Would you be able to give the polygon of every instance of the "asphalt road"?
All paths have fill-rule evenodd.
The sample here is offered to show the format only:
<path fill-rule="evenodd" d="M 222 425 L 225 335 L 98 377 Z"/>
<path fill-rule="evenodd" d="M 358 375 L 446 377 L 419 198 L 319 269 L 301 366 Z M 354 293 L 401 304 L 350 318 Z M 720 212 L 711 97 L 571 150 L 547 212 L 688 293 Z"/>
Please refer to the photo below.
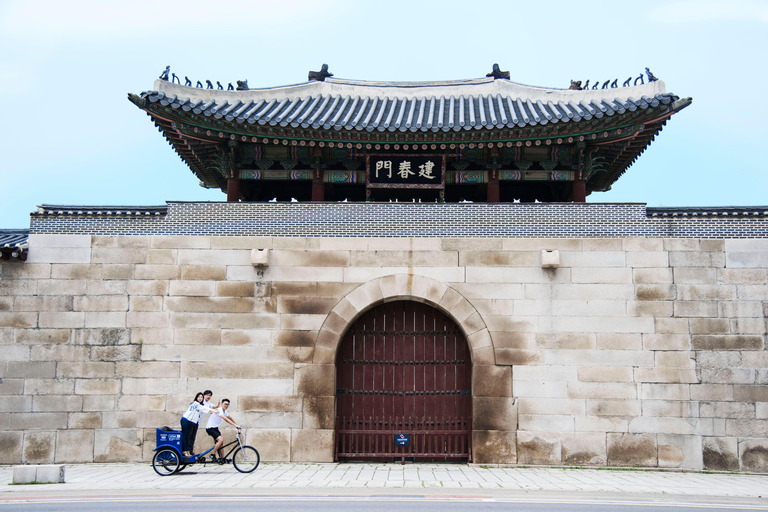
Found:
<path fill-rule="evenodd" d="M 768 511 L 768 500 L 737 500 L 702 498 L 643 498 L 625 496 L 620 498 L 586 498 L 582 496 L 545 497 L 448 495 L 356 495 L 344 496 L 334 495 L 230 495 L 200 494 L 105 496 L 72 495 L 50 496 L 21 496 L 0 494 L 0 512 L 21 510 L 34 512 L 55 511 L 111 512 L 116 511 L 187 511 L 193 508 L 210 507 L 214 510 L 241 511 L 259 509 L 278 512 L 291 511 L 334 512 L 412 510 L 417 509 L 421 512 L 482 511 L 513 510 L 517 512 L 629 512 L 732 511 Z"/>

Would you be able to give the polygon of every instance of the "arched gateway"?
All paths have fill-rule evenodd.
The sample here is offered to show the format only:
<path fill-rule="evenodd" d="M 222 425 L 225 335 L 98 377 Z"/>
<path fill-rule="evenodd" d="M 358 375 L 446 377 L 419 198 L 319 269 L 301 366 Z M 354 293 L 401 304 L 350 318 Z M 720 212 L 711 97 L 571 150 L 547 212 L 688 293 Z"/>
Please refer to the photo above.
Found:
<path fill-rule="evenodd" d="M 427 304 L 406 300 L 396 300 L 370 309 L 354 322 L 343 336 L 336 360 L 337 386 L 335 456 L 337 460 L 380 460 L 407 459 L 419 461 L 469 461 L 471 457 L 471 361 L 467 340 L 455 322 L 442 312 Z"/>

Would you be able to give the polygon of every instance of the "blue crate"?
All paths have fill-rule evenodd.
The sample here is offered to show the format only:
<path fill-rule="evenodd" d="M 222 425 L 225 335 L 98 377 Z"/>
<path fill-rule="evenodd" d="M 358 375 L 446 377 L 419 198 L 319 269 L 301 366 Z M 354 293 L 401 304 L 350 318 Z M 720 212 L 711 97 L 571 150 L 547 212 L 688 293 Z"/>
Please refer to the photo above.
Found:
<path fill-rule="evenodd" d="M 182 435 L 181 431 L 165 431 L 160 428 L 156 428 L 156 450 L 163 447 L 169 447 L 174 448 L 177 452 L 181 453 L 182 445 L 181 438 L 182 440 Z"/>

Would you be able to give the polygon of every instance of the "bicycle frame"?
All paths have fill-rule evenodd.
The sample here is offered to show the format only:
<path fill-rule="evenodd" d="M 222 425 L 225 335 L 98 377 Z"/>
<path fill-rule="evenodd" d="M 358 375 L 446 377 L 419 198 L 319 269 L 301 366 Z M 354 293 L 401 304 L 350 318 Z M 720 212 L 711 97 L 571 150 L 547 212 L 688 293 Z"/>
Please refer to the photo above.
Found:
<path fill-rule="evenodd" d="M 238 433 L 235 440 L 222 446 L 220 449 L 223 450 L 228 447 L 237 444 L 237 446 L 232 447 L 224 456 L 225 459 L 229 457 L 237 448 L 241 448 L 242 444 L 240 440 L 240 434 Z M 204 457 L 209 453 L 215 449 L 215 443 L 214 446 L 203 452 L 199 454 L 193 454 L 193 456 L 197 462 L 198 461 L 205 463 L 206 462 Z"/>

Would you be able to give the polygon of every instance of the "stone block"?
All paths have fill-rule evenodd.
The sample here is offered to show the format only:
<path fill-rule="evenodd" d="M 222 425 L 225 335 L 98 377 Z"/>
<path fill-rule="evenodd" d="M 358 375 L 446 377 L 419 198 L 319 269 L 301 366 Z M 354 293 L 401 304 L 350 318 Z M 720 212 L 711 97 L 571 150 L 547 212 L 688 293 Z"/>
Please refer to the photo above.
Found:
<path fill-rule="evenodd" d="M 652 367 L 654 363 L 654 357 L 651 351 L 630 350 L 544 350 L 544 363 L 551 365 L 576 366 L 625 366 Z"/>
<path fill-rule="evenodd" d="M 95 431 L 94 444 L 94 462 L 137 462 L 142 460 L 142 440 L 141 431 L 137 429 L 126 428 L 124 429 L 100 429 Z"/>
<path fill-rule="evenodd" d="M 507 365 L 514 366 L 530 364 L 540 364 L 543 359 L 543 351 L 537 350 L 531 350 L 507 348 L 498 348 L 494 350 L 495 363 L 498 365 Z"/>
<path fill-rule="evenodd" d="M 91 430 L 100 428 L 103 426 L 102 419 L 102 412 L 86 412 L 82 413 L 70 413 L 68 417 L 68 429 L 87 429 Z M 89 460 L 93 460 L 92 451 L 92 443 L 90 448 L 91 456 Z"/>
<path fill-rule="evenodd" d="M 13 472 L 12 483 L 15 485 L 36 483 L 36 478 L 37 466 L 17 466 L 13 468 Z"/>
<path fill-rule="evenodd" d="M 725 268 L 725 254 L 717 252 L 678 252 L 674 251 L 669 253 L 669 258 L 670 266 L 675 267 L 694 267 L 717 268 Z"/>
<path fill-rule="evenodd" d="M 674 317 L 717 317 L 717 301 L 675 301 L 674 306 Z"/>
<path fill-rule="evenodd" d="M 738 384 L 752 384 L 756 383 L 756 370 L 748 368 L 720 368 L 716 369 L 700 369 L 701 383 L 715 383 Z"/>
<path fill-rule="evenodd" d="M 578 380 L 577 373 L 579 368 L 572 366 L 542 366 L 533 365 L 529 366 L 523 366 L 515 367 L 513 371 L 513 377 L 516 383 L 523 381 L 537 381 L 541 382 L 550 381 L 574 381 Z"/>
<path fill-rule="evenodd" d="M 741 463 L 740 469 L 743 471 L 764 473 L 768 472 L 768 441 L 765 439 L 749 439 L 745 440 L 741 440 L 738 445 L 739 452 L 739 456 Z"/>
<path fill-rule="evenodd" d="M 683 418 L 667 417 L 658 417 L 643 416 L 633 418 L 629 424 L 629 433 L 662 434 L 676 434 L 691 435 L 695 433 L 696 420 Z"/>
<path fill-rule="evenodd" d="M 535 344 L 537 348 L 554 349 L 592 349 L 596 348 L 596 335 L 593 333 L 535 333 Z"/>
<path fill-rule="evenodd" d="M 656 466 L 658 461 L 658 454 L 655 436 L 643 434 L 617 433 L 607 433 L 607 462 L 609 466 L 650 467 Z"/>
<path fill-rule="evenodd" d="M 473 402 L 473 428 L 477 430 L 504 430 L 517 423 L 517 406 L 514 399 L 510 397 L 474 397 Z"/>
<path fill-rule="evenodd" d="M 556 381 L 514 381 L 514 395 L 523 398 L 569 398 L 568 391 L 568 387 L 569 383 L 564 381 L 560 382 Z"/>
<path fill-rule="evenodd" d="M 13 311 L 18 312 L 60 311 L 65 312 L 73 310 L 73 297 L 66 295 L 53 295 L 49 296 L 35 295 L 18 295 L 13 302 Z M 11 307 L 0 307 L 1 310 L 11 311 Z"/>
<path fill-rule="evenodd" d="M 33 379 L 29 378 L 25 380 L 24 389 L 24 395 L 64 395 L 73 393 L 74 389 L 74 379 Z"/>
<path fill-rule="evenodd" d="M 740 402 L 700 402 L 700 417 L 732 418 L 753 419 L 756 417 L 756 411 L 755 404 Z"/>
<path fill-rule="evenodd" d="M 332 462 L 334 457 L 334 430 L 300 429 L 291 431 L 291 462 Z"/>
<path fill-rule="evenodd" d="M 641 333 L 596 333 L 596 348 L 602 350 L 639 350 L 642 348 Z"/>
<path fill-rule="evenodd" d="M 657 368 L 677 368 L 696 369 L 695 353 L 687 351 L 655 351 L 655 364 Z"/>
<path fill-rule="evenodd" d="M 581 317 L 572 317 L 554 316 L 547 319 L 551 330 L 557 332 L 578 332 L 631 333 L 646 333 L 653 332 L 654 324 L 654 319 L 650 317 L 589 316 Z"/>
<path fill-rule="evenodd" d="M 31 312 L 0 312 L 0 328 L 6 327 L 19 328 L 33 328 L 38 326 L 38 314 Z M 48 327 L 52 325 L 47 325 L 49 321 L 50 315 L 66 315 L 69 313 L 55 313 L 45 312 L 40 315 L 45 315 L 46 325 L 40 324 L 40 327 Z M 57 325 L 53 325 L 53 327 L 60 327 Z"/>
<path fill-rule="evenodd" d="M 671 351 L 691 351 L 691 337 L 687 334 L 652 334 L 646 333 L 642 335 L 643 347 L 646 350 Z"/>
<path fill-rule="evenodd" d="M 573 433 L 563 433 L 560 438 L 561 442 L 561 449 L 562 463 L 566 465 L 582 466 L 589 465 L 605 465 L 607 461 L 607 456 L 606 435 L 602 433 L 591 433 L 581 432 L 577 434 Z"/>
<path fill-rule="evenodd" d="M 689 318 L 655 318 L 655 333 L 660 334 L 688 334 L 690 331 Z"/>
<path fill-rule="evenodd" d="M 642 415 L 649 417 L 663 417 L 686 418 L 699 417 L 698 402 L 670 400 L 642 400 Z"/>
<path fill-rule="evenodd" d="M 116 397 L 105 395 L 87 395 L 82 397 L 83 399 L 83 411 L 110 411 L 115 410 Z"/>
<path fill-rule="evenodd" d="M 753 269 L 747 268 L 726 268 L 717 270 L 718 282 L 724 284 L 743 284 L 762 285 L 767 283 L 767 274 L 765 268 L 757 268 Z"/>
<path fill-rule="evenodd" d="M 0 413 L 31 412 L 32 410 L 32 405 L 33 397 L 28 396 L 0 394 Z M 0 386 L 0 392 L 4 391 Z"/>
<path fill-rule="evenodd" d="M 659 318 L 666 317 L 672 317 L 674 313 L 674 303 L 671 301 L 627 301 L 627 316 L 647 316 Z"/>
<path fill-rule="evenodd" d="M 567 382 L 568 398 L 574 398 L 597 399 L 637 399 L 637 389 L 635 383 L 628 383 L 614 382 L 610 383 L 596 382 Z"/>
<path fill-rule="evenodd" d="M 692 335 L 692 345 L 694 350 L 763 350 L 764 346 L 763 336 L 759 335 Z"/>
<path fill-rule="evenodd" d="M 85 323 L 85 328 L 125 328 L 126 324 L 126 313 L 123 311 L 118 311 L 114 312 L 86 312 Z"/>
<path fill-rule="evenodd" d="M 251 379 L 294 379 L 294 365 L 290 363 L 280 363 L 276 362 L 262 363 L 234 362 L 181 362 L 181 376 L 188 378 Z"/>
<path fill-rule="evenodd" d="M 524 251 L 557 250 L 581 251 L 582 247 L 582 240 L 578 239 L 549 239 L 541 238 L 523 239 L 516 238 L 512 239 L 502 239 L 502 250 L 507 251 Z M 486 240 L 488 247 L 495 247 L 491 250 L 496 250 L 495 240 Z M 465 243 L 470 243 L 469 240 L 478 240 L 476 239 L 465 239 Z"/>
<path fill-rule="evenodd" d="M 182 236 L 157 235 L 151 236 L 150 243 L 150 247 L 155 248 L 169 248 L 173 249 L 182 248 L 193 248 L 206 249 L 211 247 L 211 240 L 209 237 L 197 236 Z"/>
<path fill-rule="evenodd" d="M 595 367 L 590 367 L 586 366 L 577 368 L 578 381 L 585 382 L 633 382 L 633 373 L 631 367 L 607 367 L 603 366 Z"/>
<path fill-rule="evenodd" d="M 734 399 L 734 388 L 732 385 L 718 384 L 695 384 L 690 386 L 690 390 L 691 400 L 695 400 L 699 401 L 704 400 L 717 400 L 726 401 Z"/>
<path fill-rule="evenodd" d="M 548 431 L 557 432 L 573 432 L 575 428 L 575 421 L 573 415 L 554 415 L 520 414 L 518 418 L 518 431 L 529 431 L 544 432 Z"/>
<path fill-rule="evenodd" d="M 247 444 L 257 447 L 262 462 L 290 462 L 291 458 L 291 430 L 287 429 L 273 429 L 269 430 L 263 429 L 247 429 L 245 437 Z"/>
<path fill-rule="evenodd" d="M 132 328 L 161 328 L 169 326 L 169 312 L 136 312 L 128 311 L 126 318 L 126 326 Z"/>
<path fill-rule="evenodd" d="M 705 369 L 722 368 L 729 368 L 742 366 L 742 354 L 737 351 L 701 351 L 696 353 L 696 362 L 699 368 Z M 754 366 L 747 364 L 743 364 L 746 368 L 750 368 Z M 751 351 L 746 354 L 753 354 Z"/>
<path fill-rule="evenodd" d="M 120 393 L 121 385 L 121 380 L 117 379 L 76 379 L 75 386 L 75 393 L 79 395 L 92 394 L 108 394 L 108 395 Z"/>
<path fill-rule="evenodd" d="M 97 346 L 91 348 L 91 359 L 99 361 L 135 361 L 140 358 L 142 347 L 139 345 L 130 345 L 128 346 Z"/>
<path fill-rule="evenodd" d="M 71 338 L 71 329 L 16 329 L 16 343 L 28 344 L 32 345 L 37 344 L 61 344 L 69 342 Z"/>
<path fill-rule="evenodd" d="M 640 398 L 644 400 L 689 400 L 690 398 L 689 384 L 668 384 L 644 383 L 640 385 Z"/>
<path fill-rule="evenodd" d="M 635 299 L 639 301 L 667 301 L 677 299 L 676 286 L 672 284 L 637 284 L 635 287 Z"/>
<path fill-rule="evenodd" d="M 112 296 L 108 295 L 100 295 L 98 296 L 82 296 L 74 297 L 74 302 L 73 306 L 75 311 L 99 312 L 110 311 L 128 311 L 128 296 L 116 295 Z"/>
<path fill-rule="evenodd" d="M 180 265 L 170 265 L 146 264 L 144 265 L 136 265 L 134 272 L 134 280 L 177 280 L 180 276 Z M 128 285 L 130 291 L 133 280 Z"/>
<path fill-rule="evenodd" d="M 512 370 L 510 367 L 488 366 L 478 366 L 473 366 L 472 377 L 473 382 L 472 387 L 474 396 L 508 397 L 512 395 Z"/>
<path fill-rule="evenodd" d="M 281 330 L 312 330 L 319 331 L 323 326 L 326 316 L 321 314 L 315 315 L 293 315 L 283 314 L 279 316 L 279 326 Z"/>
<path fill-rule="evenodd" d="M 45 263 L 34 264 L 26 261 L 24 265 L 18 265 L 12 264 L 4 265 L 1 272 L 3 280 L 24 279 L 49 279 L 51 274 L 51 264 Z"/>
<path fill-rule="evenodd" d="M 729 300 L 735 300 L 737 297 L 737 287 L 734 285 L 717 284 L 719 285 L 677 285 L 677 299 L 686 301 Z"/>
<path fill-rule="evenodd" d="M 641 411 L 641 402 L 637 400 L 620 399 L 610 400 L 590 399 L 586 401 L 586 414 L 592 416 L 639 416 Z"/>
<path fill-rule="evenodd" d="M 570 268 L 561 268 L 554 269 L 546 269 L 526 267 L 458 267 L 454 269 L 443 278 L 444 282 L 488 283 L 512 284 L 529 283 L 545 283 L 549 286 L 552 282 L 561 283 L 567 283 L 570 279 Z M 429 277 L 440 279 L 440 275 L 433 272 Z M 466 274 L 465 279 L 458 271 L 465 270 Z M 595 286 L 583 284 L 577 286 Z M 443 267 L 447 272 L 448 268 Z"/>
<path fill-rule="evenodd" d="M 632 268 L 632 282 L 638 285 L 657 284 L 670 284 L 674 282 L 673 277 L 673 273 L 671 268 Z"/>
<path fill-rule="evenodd" d="M 228 336 L 233 336 L 231 331 L 223 331 L 219 329 L 188 329 L 181 328 L 177 329 L 173 329 L 173 345 L 217 345 L 221 344 L 221 338 L 226 332 Z M 247 344 L 245 343 L 229 343 L 232 344 Z"/>
<path fill-rule="evenodd" d="M 24 413 L 12 413 L 10 423 L 11 430 L 50 430 L 63 429 L 67 428 L 67 414 L 63 412 L 26 412 Z"/>
<path fill-rule="evenodd" d="M 741 402 L 768 402 L 768 385 L 735 385 L 732 387 L 733 391 L 733 400 Z"/>
<path fill-rule="evenodd" d="M 55 369 L 56 363 L 52 362 L 32 362 L 12 361 L 14 362 L 9 362 L 7 370 L 3 376 L 5 378 L 33 378 L 38 379 L 55 378 Z"/>
<path fill-rule="evenodd" d="M 736 438 L 717 437 L 702 437 L 702 453 L 703 469 L 714 471 L 738 471 L 740 468 L 740 459 L 737 440 Z"/>
<path fill-rule="evenodd" d="M 29 431 L 24 433 L 24 440 L 22 458 L 23 462 L 27 464 L 43 464 L 53 462 L 55 449 L 56 435 L 56 431 L 43 431 L 41 432 Z"/>
<path fill-rule="evenodd" d="M 103 264 L 103 278 L 106 280 L 128 280 L 133 278 L 134 274 L 134 265 L 128 264 Z"/>
<path fill-rule="evenodd" d="M 38 281 L 36 280 L 0 280 L 0 296 L 34 295 L 38 293 Z M 40 283 L 47 283 L 50 281 L 40 281 Z"/>
<path fill-rule="evenodd" d="M 472 440 L 473 462 L 476 464 L 513 464 L 517 462 L 516 443 L 517 436 L 515 431 L 474 430 L 472 433 Z"/>
<path fill-rule="evenodd" d="M 303 399 L 302 422 L 302 428 L 307 429 L 333 429 L 335 425 L 335 396 L 327 397 L 308 397 Z"/>
<path fill-rule="evenodd" d="M 678 368 L 636 368 L 634 371 L 634 378 L 635 382 L 640 383 L 650 382 L 655 383 L 671 383 L 675 384 L 686 383 L 698 383 L 699 379 L 697 375 L 696 370 L 692 369 Z"/>
<path fill-rule="evenodd" d="M 82 397 L 73 395 L 37 395 L 33 397 L 31 410 L 37 412 L 70 412 L 82 410 Z"/>
<path fill-rule="evenodd" d="M 726 419 L 726 428 L 725 435 L 729 436 L 738 437 L 763 438 L 765 437 L 765 432 L 768 431 L 768 420 L 748 419 L 743 419 L 737 418 L 735 419 Z"/>
<path fill-rule="evenodd" d="M 561 434 L 552 432 L 541 432 L 517 431 L 517 464 L 552 465 L 560 464 L 562 461 L 562 455 Z"/>
<path fill-rule="evenodd" d="M 55 375 L 59 378 L 111 378 L 115 377 L 115 363 L 109 362 L 58 362 Z"/>
<path fill-rule="evenodd" d="M 627 266 L 634 269 L 645 268 L 663 269 L 669 266 L 669 258 L 668 253 L 659 251 L 660 252 L 627 252 L 626 254 Z"/>
<path fill-rule="evenodd" d="M 535 398 L 518 398 L 518 410 L 519 414 L 564 415 L 580 416 L 586 414 L 586 400 L 582 399 Z"/>
<path fill-rule="evenodd" d="M 132 297 L 145 295 L 148 296 L 164 296 L 168 294 L 169 286 L 169 282 L 166 280 L 148 280 L 144 281 L 140 280 L 135 280 L 127 282 L 127 293 Z"/>
<path fill-rule="evenodd" d="M 762 335 L 766 333 L 768 323 L 765 318 L 734 318 L 730 320 L 730 332 L 738 334 L 749 334 Z"/>
<path fill-rule="evenodd" d="M 85 325 L 85 312 L 41 312 L 39 315 L 39 321 L 38 325 L 42 328 L 83 328 Z M 16 327 L 34 327 L 34 325 L 13 325 Z M 0 326 L 2 323 L 2 318 L 0 315 Z"/>
<path fill-rule="evenodd" d="M 674 278 L 674 282 L 681 285 L 687 284 L 700 285 L 707 285 L 716 284 L 717 280 L 717 269 L 707 268 L 692 268 L 681 267 L 673 269 Z"/>
<path fill-rule="evenodd" d="M 294 387 L 296 395 L 305 397 L 312 396 L 335 396 L 335 365 L 331 365 L 312 364 L 310 365 L 297 365 L 294 374 Z"/>
<path fill-rule="evenodd" d="M 738 298 L 741 300 L 764 300 L 767 295 L 768 297 L 768 285 L 738 285 Z"/>
<path fill-rule="evenodd" d="M 657 436 L 658 456 L 658 466 L 665 468 L 680 468 L 694 470 L 699 470 L 703 469 L 702 449 L 702 436 L 676 435 L 666 435 L 660 434 Z"/>
<path fill-rule="evenodd" d="M 23 431 L 0 431 L 0 464 L 21 464 L 22 459 Z"/>

